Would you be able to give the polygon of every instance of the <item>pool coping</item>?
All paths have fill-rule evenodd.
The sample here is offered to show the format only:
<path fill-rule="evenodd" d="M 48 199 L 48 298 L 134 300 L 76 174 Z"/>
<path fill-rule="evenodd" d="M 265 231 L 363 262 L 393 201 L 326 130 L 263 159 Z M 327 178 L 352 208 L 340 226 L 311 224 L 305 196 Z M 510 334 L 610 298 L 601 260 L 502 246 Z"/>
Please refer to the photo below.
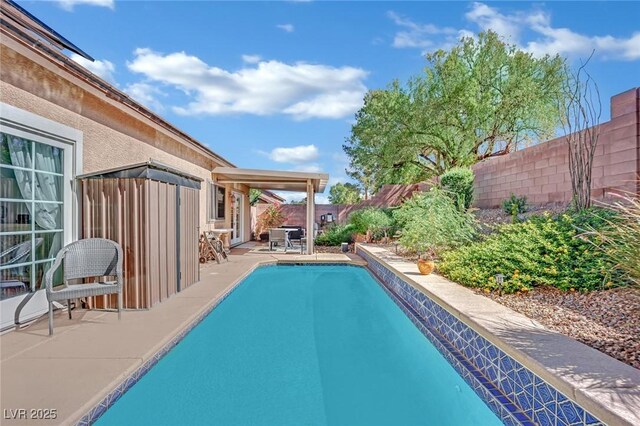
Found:
<path fill-rule="evenodd" d="M 640 371 L 562 334 L 547 329 L 542 325 L 508 308 L 435 274 L 424 276 L 419 274 L 415 265 L 383 248 L 359 243 L 356 247 L 356 252 L 373 258 L 401 280 L 434 301 L 461 322 L 470 328 L 584 409 L 605 423 L 615 425 L 629 425 L 640 424 Z"/>

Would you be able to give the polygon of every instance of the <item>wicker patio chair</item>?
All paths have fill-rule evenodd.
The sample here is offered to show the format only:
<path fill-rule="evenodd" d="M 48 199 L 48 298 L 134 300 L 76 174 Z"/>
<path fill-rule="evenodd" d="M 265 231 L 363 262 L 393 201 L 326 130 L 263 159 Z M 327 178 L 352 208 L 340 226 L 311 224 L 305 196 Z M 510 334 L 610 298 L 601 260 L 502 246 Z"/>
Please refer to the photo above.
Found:
<path fill-rule="evenodd" d="M 59 251 L 52 266 L 45 275 L 46 294 L 49 306 L 49 335 L 53 335 L 53 301 L 67 300 L 69 319 L 72 317 L 70 303 L 71 299 L 111 294 L 118 294 L 118 320 L 121 316 L 123 276 L 122 267 L 123 262 L 122 247 L 117 243 L 108 239 L 95 238 L 76 241 L 66 246 Z M 53 275 L 63 262 L 63 289 L 53 290 Z M 67 280 L 99 277 L 101 281 L 92 283 L 68 284 Z M 113 277 L 116 279 L 108 282 L 101 279 L 105 277 Z"/>

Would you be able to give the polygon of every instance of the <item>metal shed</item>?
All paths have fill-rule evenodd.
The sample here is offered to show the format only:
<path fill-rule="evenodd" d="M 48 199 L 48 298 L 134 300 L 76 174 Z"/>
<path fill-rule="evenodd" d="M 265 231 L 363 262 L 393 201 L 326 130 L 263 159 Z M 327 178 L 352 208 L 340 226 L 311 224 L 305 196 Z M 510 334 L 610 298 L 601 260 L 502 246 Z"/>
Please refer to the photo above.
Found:
<path fill-rule="evenodd" d="M 150 161 L 79 176 L 81 200 L 81 238 L 99 237 L 111 239 L 121 244 L 124 255 L 124 273 L 123 306 L 129 309 L 148 309 L 199 280 L 198 236 L 199 228 L 199 192 L 202 179 L 154 161 Z M 116 306 L 116 298 L 111 296 L 98 296 L 89 302 L 93 308 L 112 308 Z"/>

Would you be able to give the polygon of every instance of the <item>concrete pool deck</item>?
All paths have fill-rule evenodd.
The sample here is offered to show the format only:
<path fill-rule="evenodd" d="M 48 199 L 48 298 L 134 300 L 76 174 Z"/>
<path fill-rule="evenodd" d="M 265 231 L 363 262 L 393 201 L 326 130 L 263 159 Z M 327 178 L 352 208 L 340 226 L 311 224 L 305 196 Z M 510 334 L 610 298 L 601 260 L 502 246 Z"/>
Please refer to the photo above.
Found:
<path fill-rule="evenodd" d="M 0 421 L 1 425 L 62 424 L 74 424 L 121 382 L 169 342 L 240 280 L 261 264 L 281 262 L 344 262 L 363 263 L 356 255 L 326 254 L 302 255 L 278 253 L 257 253 L 249 247 L 233 249 L 229 262 L 210 263 L 202 267 L 200 281 L 149 310 L 124 311 L 119 322 L 115 313 L 74 309 L 73 320 L 69 320 L 65 311 L 57 310 L 54 317 L 54 335 L 49 338 L 46 315 L 28 325 L 0 336 Z M 55 419 L 33 419 L 31 409 L 56 410 Z"/>

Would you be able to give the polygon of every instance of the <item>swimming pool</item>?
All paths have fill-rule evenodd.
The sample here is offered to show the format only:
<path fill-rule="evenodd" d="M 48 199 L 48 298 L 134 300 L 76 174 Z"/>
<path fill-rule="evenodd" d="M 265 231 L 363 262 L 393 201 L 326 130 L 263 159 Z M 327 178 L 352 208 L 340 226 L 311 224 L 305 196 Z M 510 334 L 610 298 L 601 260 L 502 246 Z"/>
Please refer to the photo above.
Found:
<path fill-rule="evenodd" d="M 385 293 L 365 269 L 351 266 L 278 266 L 259 267 L 153 368 L 97 420 L 99 425 L 139 424 L 144 425 L 218 424 L 223 425 L 296 425 L 306 424 L 353 425 L 407 425 L 420 424 L 443 425 L 496 425 L 502 423 Z"/>

